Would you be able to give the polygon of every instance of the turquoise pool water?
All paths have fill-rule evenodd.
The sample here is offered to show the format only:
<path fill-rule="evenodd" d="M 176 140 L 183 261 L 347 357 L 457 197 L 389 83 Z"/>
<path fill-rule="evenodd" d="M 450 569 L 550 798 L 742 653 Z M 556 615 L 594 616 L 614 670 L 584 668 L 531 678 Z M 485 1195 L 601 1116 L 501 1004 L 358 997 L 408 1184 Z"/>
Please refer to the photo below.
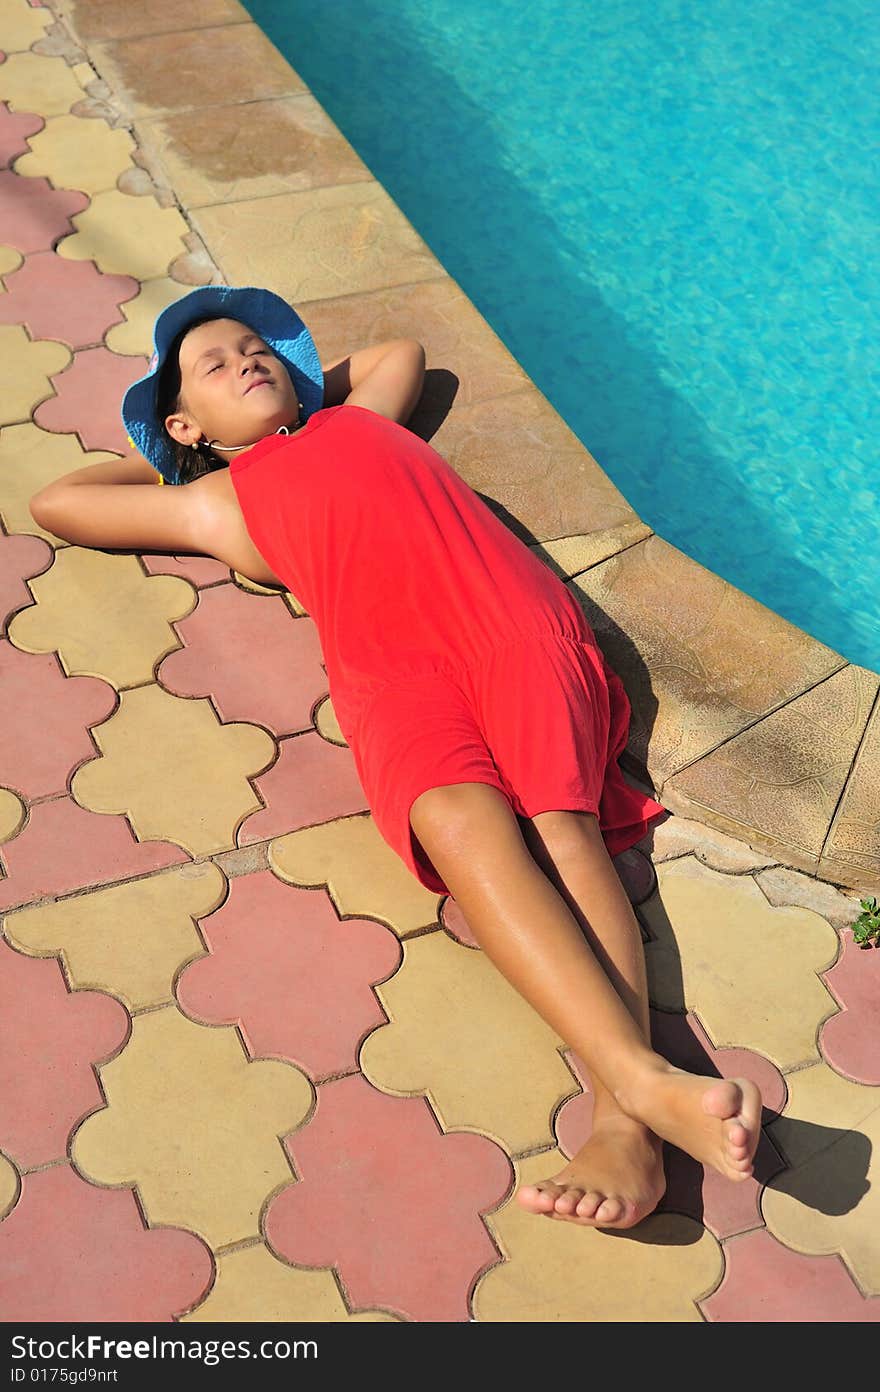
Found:
<path fill-rule="evenodd" d="M 874 0 L 711 0 L 603 0 L 602 4 L 534 0 L 334 0 L 332 7 L 295 0 L 246 0 L 248 10 L 281 50 L 439 259 L 644 520 L 669 542 L 855 662 L 880 671 L 880 485 L 877 450 L 880 355 L 877 236 L 880 19 Z"/>

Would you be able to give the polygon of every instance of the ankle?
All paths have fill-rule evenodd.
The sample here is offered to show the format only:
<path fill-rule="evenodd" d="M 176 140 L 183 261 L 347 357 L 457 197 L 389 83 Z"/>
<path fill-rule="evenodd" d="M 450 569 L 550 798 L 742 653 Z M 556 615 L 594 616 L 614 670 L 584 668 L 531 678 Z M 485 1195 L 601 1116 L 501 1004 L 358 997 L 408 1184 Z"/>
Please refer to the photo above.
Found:
<path fill-rule="evenodd" d="M 650 1051 L 645 1058 L 639 1061 L 614 1090 L 613 1095 L 616 1105 L 625 1116 L 643 1125 L 648 1125 L 648 1117 L 653 1109 L 651 1105 L 663 1080 L 672 1070 L 668 1061 Z"/>

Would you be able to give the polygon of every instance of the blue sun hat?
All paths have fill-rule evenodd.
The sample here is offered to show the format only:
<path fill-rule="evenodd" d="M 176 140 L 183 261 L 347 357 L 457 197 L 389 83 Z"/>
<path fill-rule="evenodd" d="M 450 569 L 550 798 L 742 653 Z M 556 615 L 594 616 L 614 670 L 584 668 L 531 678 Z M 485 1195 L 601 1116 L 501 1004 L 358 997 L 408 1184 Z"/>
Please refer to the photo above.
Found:
<path fill-rule="evenodd" d="M 121 411 L 131 447 L 137 448 L 161 475 L 160 481 L 179 483 L 179 471 L 173 444 L 158 417 L 157 394 L 158 380 L 169 350 L 177 335 L 196 320 L 209 316 L 231 318 L 246 324 L 260 335 L 288 370 L 302 408 L 302 422 L 323 405 L 323 372 L 314 342 L 306 325 L 286 301 L 271 291 L 253 287 L 204 286 L 196 289 L 170 305 L 157 317 L 154 329 L 154 350 L 147 374 L 129 387 L 123 399 Z"/>

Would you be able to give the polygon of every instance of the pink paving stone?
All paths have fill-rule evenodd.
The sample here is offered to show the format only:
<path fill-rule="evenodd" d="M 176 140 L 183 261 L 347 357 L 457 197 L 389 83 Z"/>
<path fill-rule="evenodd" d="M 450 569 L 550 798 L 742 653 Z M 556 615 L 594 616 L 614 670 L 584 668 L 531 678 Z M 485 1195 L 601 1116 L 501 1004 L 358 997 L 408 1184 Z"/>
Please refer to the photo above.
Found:
<path fill-rule="evenodd" d="M 125 455 L 130 453 L 128 438 L 120 414 L 121 401 L 128 387 L 146 373 L 148 363 L 145 357 L 121 356 L 102 346 L 77 352 L 68 368 L 49 379 L 57 395 L 42 403 L 34 412 L 33 419 L 42 429 L 62 433 L 76 432 L 85 450 L 110 450 Z"/>
<path fill-rule="evenodd" d="M 267 807 L 250 815 L 240 827 L 237 844 L 242 847 L 267 838 L 369 809 L 349 748 L 330 743 L 315 731 L 291 737 L 280 742 L 278 760 L 266 773 L 251 780 Z"/>
<path fill-rule="evenodd" d="M 777 1241 L 765 1228 L 731 1238 L 725 1245 L 726 1271 L 721 1284 L 715 1293 L 698 1304 L 708 1320 L 730 1322 L 880 1322 L 880 1297 L 863 1297 L 842 1262 L 837 1256 L 810 1256 L 793 1251 Z"/>
<path fill-rule="evenodd" d="M 311 619 L 295 617 L 280 596 L 256 596 L 230 583 L 201 591 L 195 611 L 174 625 L 185 646 L 165 657 L 157 671 L 158 680 L 172 694 L 188 697 L 211 697 L 223 722 L 246 721 L 262 725 L 274 736 L 312 729 L 312 708 L 328 691 L 317 630 Z"/>
<path fill-rule="evenodd" d="M 877 1047 L 880 1036 L 880 948 L 863 949 L 855 943 L 851 929 L 847 928 L 841 934 L 843 950 L 836 964 L 827 972 L 822 974 L 825 983 L 841 1006 L 841 1011 L 828 1019 L 822 1027 L 819 1037 L 820 1050 L 833 1069 L 857 1082 L 872 1085 L 880 1085 L 880 1052 Z"/>
<path fill-rule="evenodd" d="M 120 1048 L 128 1033 L 129 1017 L 121 1004 L 110 996 L 94 991 L 68 991 L 58 960 L 26 957 L 0 940 L 0 1147 L 20 1168 L 34 1168 L 66 1156 L 68 1137 L 73 1127 L 87 1115 L 105 1104 L 91 1065 L 108 1057 Z"/>
<path fill-rule="evenodd" d="M 31 806 L 25 827 L 16 837 L 0 846 L 0 869 L 7 878 L 0 878 L 0 912 L 47 897 L 58 897 L 86 887 L 116 882 L 174 865 L 190 863 L 190 858 L 178 846 L 162 841 L 137 842 L 125 816 L 94 813 L 80 807 L 69 796 Z"/>
<path fill-rule="evenodd" d="M 464 945 L 476 948 L 479 946 L 460 908 L 452 897 L 447 897 L 442 904 L 440 915 L 440 924 L 451 936 Z"/>
<path fill-rule="evenodd" d="M 193 555 L 176 556 L 160 553 L 141 553 L 144 566 L 148 574 L 166 574 L 175 575 L 188 580 L 197 588 L 228 580 L 231 576 L 230 568 L 212 558 Z"/>
<path fill-rule="evenodd" d="M 663 1148 L 668 1188 L 657 1210 L 680 1213 L 693 1217 L 721 1239 L 764 1223 L 759 1206 L 762 1187 L 786 1165 L 769 1138 L 762 1130 L 754 1164 L 754 1176 L 747 1181 L 732 1183 L 712 1169 L 706 1169 L 690 1156 L 667 1143 Z M 759 1085 L 764 1103 L 763 1124 L 771 1122 L 784 1107 L 787 1096 L 783 1075 L 766 1059 L 753 1051 L 741 1049 L 715 1050 L 697 1018 L 651 1010 L 653 1047 L 674 1065 L 711 1078 L 745 1076 Z M 555 1128 L 560 1147 L 569 1158 L 587 1141 L 592 1129 L 592 1099 L 586 1067 L 576 1052 L 566 1050 L 566 1056 L 584 1091 L 563 1104 L 558 1114 Z"/>
<path fill-rule="evenodd" d="M 94 758 L 97 750 L 87 728 L 106 720 L 118 705 L 115 689 L 96 677 L 65 676 L 56 655 L 25 653 L 4 639 L 0 643 L 0 690 L 3 694 L 3 718 L 0 722 L 0 765 L 4 785 L 31 799 L 65 792 L 71 772 L 83 762 Z"/>
<path fill-rule="evenodd" d="M 418 1321 L 464 1321 L 469 1318 L 468 1295 L 480 1273 L 501 1260 L 480 1215 L 497 1207 L 510 1191 L 513 1177 L 510 1162 L 501 1149 L 485 1137 L 469 1133 L 443 1133 L 424 1098 L 395 1098 L 377 1091 L 358 1074 L 321 1085 L 313 1118 L 285 1141 L 300 1181 L 284 1189 L 268 1206 L 266 1229 L 271 1244 L 286 1260 L 311 1266 L 336 1266 L 355 1309 L 379 1307 Z"/>
<path fill-rule="evenodd" d="M 393 974 L 401 961 L 401 947 L 393 933 L 374 921 L 357 918 L 340 920 L 327 894 L 285 885 L 268 870 L 233 879 L 228 900 L 200 924 L 211 954 L 187 966 L 178 983 L 177 997 L 183 1010 L 199 1023 L 239 1025 L 251 1057 L 275 1057 L 294 1062 L 314 1079 L 356 1069 L 359 1045 L 371 1030 L 387 1022 L 371 986 Z"/>
<path fill-rule="evenodd" d="M 28 137 L 37 133 L 43 129 L 45 122 L 41 116 L 30 113 L 11 112 L 6 102 L 0 102 L 0 167 L 7 168 L 22 154 L 28 151 Z"/>
<path fill-rule="evenodd" d="M 104 1188 L 87 1184 L 67 1163 L 23 1178 L 20 1202 L 0 1227 L 0 1303 L 5 1321 L 44 1323 L 166 1322 L 201 1302 L 214 1273 L 209 1249 L 195 1235 L 176 1228 L 145 1229 L 132 1190 Z"/>
<path fill-rule="evenodd" d="M 57 241 L 75 231 L 70 218 L 87 207 L 90 201 L 85 194 L 77 191 L 53 189 L 45 177 L 23 177 L 8 169 L 0 171 L 0 223 L 3 243 L 25 254 L 52 249 Z"/>
<path fill-rule="evenodd" d="M 124 316 L 119 305 L 135 296 L 140 289 L 138 281 L 129 276 L 102 274 L 91 261 L 76 261 L 63 258 L 54 251 L 41 251 L 27 257 L 21 267 L 4 278 L 7 290 L 0 298 L 0 323 L 24 325 L 31 338 L 59 340 L 74 350 L 100 343 L 107 329 L 123 320 Z"/>
<path fill-rule="evenodd" d="M 0 532 L 0 635 L 4 635 L 9 621 L 13 614 L 35 602 L 25 582 L 48 569 L 54 558 L 54 549 L 41 538 L 25 534 L 4 535 Z"/>

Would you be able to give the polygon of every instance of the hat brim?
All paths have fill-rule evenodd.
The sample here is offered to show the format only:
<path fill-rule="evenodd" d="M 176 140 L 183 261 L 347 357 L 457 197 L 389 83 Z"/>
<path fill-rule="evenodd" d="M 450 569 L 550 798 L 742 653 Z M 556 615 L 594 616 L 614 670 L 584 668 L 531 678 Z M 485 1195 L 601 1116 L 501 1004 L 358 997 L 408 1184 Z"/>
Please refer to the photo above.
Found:
<path fill-rule="evenodd" d="M 158 380 L 170 347 L 179 333 L 198 319 L 209 316 L 235 319 L 246 324 L 261 336 L 287 369 L 302 405 L 301 417 L 303 421 L 323 406 L 323 372 L 313 339 L 303 320 L 281 297 L 268 290 L 252 287 L 205 286 L 196 289 L 170 305 L 158 316 L 154 330 L 154 352 L 148 372 L 129 387 L 122 401 L 122 418 L 131 442 L 169 483 L 179 483 L 179 471 L 174 447 L 158 416 L 157 392 Z"/>

